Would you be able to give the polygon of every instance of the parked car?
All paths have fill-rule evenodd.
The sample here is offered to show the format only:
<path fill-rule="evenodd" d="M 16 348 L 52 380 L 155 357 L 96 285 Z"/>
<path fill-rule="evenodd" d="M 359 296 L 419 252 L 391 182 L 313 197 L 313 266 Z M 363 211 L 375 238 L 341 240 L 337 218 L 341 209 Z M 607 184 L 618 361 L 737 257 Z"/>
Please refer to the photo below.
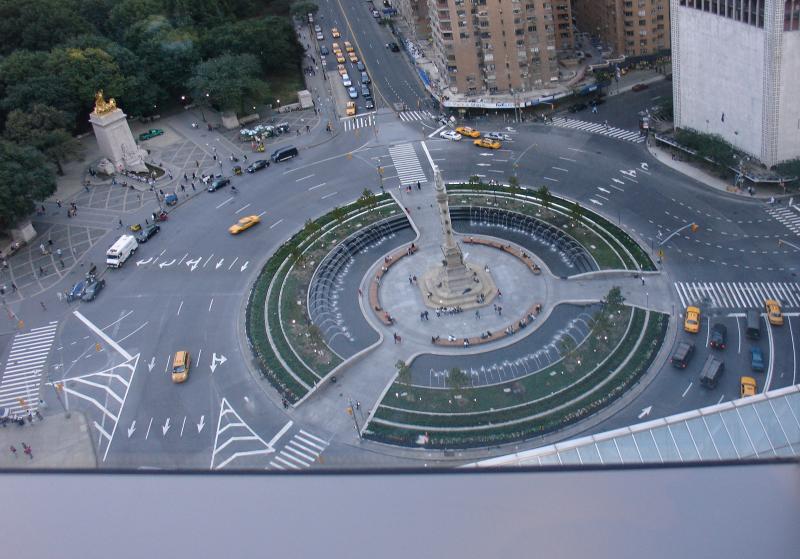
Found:
<path fill-rule="evenodd" d="M 357 69 L 361 72 L 363 72 L 367 69 L 366 68 L 363 62 L 359 61 L 356 64 Z"/>
<path fill-rule="evenodd" d="M 342 64 L 338 64 L 337 66 L 337 70 L 342 77 L 348 74 L 345 66 Z"/>
<path fill-rule="evenodd" d="M 142 230 L 137 233 L 136 238 L 138 243 L 146 243 L 149 239 L 160 231 L 160 226 L 152 223 L 145 226 Z"/>
<path fill-rule="evenodd" d="M 709 346 L 716 349 L 724 350 L 726 346 L 727 334 L 727 329 L 725 325 L 718 323 L 713 325 L 711 333 L 710 332 Z"/>
<path fill-rule="evenodd" d="M 164 134 L 164 131 L 161 129 L 151 129 L 146 132 L 139 134 L 139 141 L 145 141 L 156 137 Z"/>
<path fill-rule="evenodd" d="M 386 46 L 390 51 L 395 52 L 399 52 L 400 49 L 396 42 L 391 42 L 386 44 Z"/>
<path fill-rule="evenodd" d="M 326 45 L 322 45 L 320 48 L 320 54 L 324 56 L 328 55 L 329 54 L 329 50 Z"/>
<path fill-rule="evenodd" d="M 81 280 L 74 284 L 74 285 L 69 292 L 66 293 L 67 301 L 70 302 L 79 298 L 83 295 L 87 284 L 90 280 Z"/>
<path fill-rule="evenodd" d="M 361 75 L 361 80 L 362 84 L 369 84 L 371 81 L 367 73 L 365 72 L 361 72 L 360 77 Z"/>
<path fill-rule="evenodd" d="M 753 346 L 750 350 L 751 358 L 751 369 L 756 372 L 762 372 L 765 370 L 764 357 L 761 348 L 757 346 Z"/>
<path fill-rule="evenodd" d="M 370 99 L 366 99 L 365 102 L 365 108 L 368 109 L 374 109 L 374 102 Z"/>
<path fill-rule="evenodd" d="M 571 105 L 567 108 L 570 113 L 576 113 L 584 110 L 588 108 L 588 104 L 581 102 L 579 103 L 575 103 Z"/>
<path fill-rule="evenodd" d="M 358 96 L 358 94 L 355 88 L 355 87 L 350 86 L 352 87 L 348 87 L 348 94 L 351 99 L 356 99 Z"/>
<path fill-rule="evenodd" d="M 331 34 L 333 38 L 340 38 L 340 33 L 337 28 L 336 29 L 335 27 L 331 29 Z"/>
<path fill-rule="evenodd" d="M 324 36 L 321 32 L 317 32 L 315 36 L 318 41 L 320 41 L 324 40 Z"/>
<path fill-rule="evenodd" d="M 103 289 L 105 285 L 105 279 L 101 279 L 96 281 L 89 283 L 85 290 L 81 296 L 81 300 L 87 302 L 93 301 L 97 296 Z"/>
<path fill-rule="evenodd" d="M 356 115 L 356 110 L 357 110 L 355 102 L 349 101 L 346 105 L 346 116 L 352 116 Z"/>
<path fill-rule="evenodd" d="M 344 74 L 342 77 L 343 86 L 348 87 L 352 86 L 352 83 L 350 79 L 348 74 Z"/>
<path fill-rule="evenodd" d="M 177 194 L 173 193 L 171 193 L 166 195 L 164 200 L 165 202 L 168 206 L 173 206 L 177 204 L 178 202 L 178 198 Z"/>
<path fill-rule="evenodd" d="M 645 83 L 640 83 L 638 84 L 637 84 L 632 87 L 632 91 L 636 92 L 643 91 L 649 89 L 649 85 Z"/>
<path fill-rule="evenodd" d="M 361 86 L 361 95 L 366 98 L 367 97 L 371 97 L 371 93 L 369 87 L 363 84 Z"/>
<path fill-rule="evenodd" d="M 441 138 L 453 141 L 458 141 L 462 139 L 462 135 L 457 132 L 453 130 L 445 130 L 440 133 Z"/>
<path fill-rule="evenodd" d="M 224 177 L 215 179 L 211 182 L 208 188 L 208 192 L 213 192 L 230 184 L 231 180 L 227 177 Z"/>
<path fill-rule="evenodd" d="M 372 12 L 372 16 L 376 19 L 380 19 L 381 15 L 380 14 L 377 10 L 373 10 Z"/>
<path fill-rule="evenodd" d="M 253 173 L 259 170 L 267 168 L 269 165 L 269 160 L 257 160 L 250 164 L 246 169 L 246 173 Z"/>

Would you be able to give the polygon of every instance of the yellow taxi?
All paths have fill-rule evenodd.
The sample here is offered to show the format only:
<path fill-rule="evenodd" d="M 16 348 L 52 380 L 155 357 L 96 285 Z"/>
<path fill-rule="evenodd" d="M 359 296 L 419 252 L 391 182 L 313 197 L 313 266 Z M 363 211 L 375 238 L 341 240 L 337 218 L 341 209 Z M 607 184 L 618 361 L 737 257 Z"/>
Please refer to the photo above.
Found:
<path fill-rule="evenodd" d="M 182 383 L 186 381 L 188 377 L 190 366 L 190 356 L 188 351 L 177 351 L 173 360 L 172 375 L 172 381 L 175 383 Z"/>
<path fill-rule="evenodd" d="M 342 64 L 338 64 L 337 67 L 337 69 L 340 75 L 342 76 L 347 73 L 346 67 Z"/>
<path fill-rule="evenodd" d="M 740 397 L 744 398 L 745 397 L 754 396 L 757 391 L 757 383 L 755 378 L 747 376 L 740 376 Z"/>
<path fill-rule="evenodd" d="M 778 326 L 783 325 L 784 321 L 780 304 L 777 300 L 767 299 L 764 303 L 765 309 L 769 323 Z"/>
<path fill-rule="evenodd" d="M 354 116 L 356 113 L 356 103 L 351 101 L 346 103 L 346 116 Z"/>
<path fill-rule="evenodd" d="M 337 28 L 332 28 L 331 31 L 331 36 L 334 38 L 340 38 L 340 33 Z"/>
<path fill-rule="evenodd" d="M 341 48 L 339 44 L 335 42 L 331 44 L 331 51 L 335 53 L 339 53 L 341 52 Z"/>
<path fill-rule="evenodd" d="M 336 56 L 336 60 L 338 64 L 343 64 L 347 61 L 346 60 L 341 52 L 337 52 L 335 56 Z"/>
<path fill-rule="evenodd" d="M 234 235 L 238 234 L 243 231 L 259 223 L 260 223 L 260 217 L 256 215 L 252 215 L 241 218 L 237 223 L 233 225 L 229 228 L 229 232 Z"/>
<path fill-rule="evenodd" d="M 348 57 L 351 63 L 355 64 L 358 62 L 358 58 L 356 54 L 353 52 L 348 52 Z"/>
<path fill-rule="evenodd" d="M 686 310 L 686 317 L 684 323 L 684 331 L 691 333 L 698 333 L 700 329 L 700 308 L 693 306 L 689 306 Z"/>
<path fill-rule="evenodd" d="M 456 127 L 455 131 L 463 136 L 467 136 L 473 138 L 480 138 L 480 132 L 472 128 L 464 126 Z"/>
<path fill-rule="evenodd" d="M 476 146 L 484 148 L 493 149 L 498 149 L 502 147 L 502 145 L 499 141 L 486 138 L 479 138 L 481 139 L 474 140 L 473 143 Z"/>
<path fill-rule="evenodd" d="M 355 50 L 349 41 L 344 41 L 344 47 L 347 52 L 352 52 Z"/>

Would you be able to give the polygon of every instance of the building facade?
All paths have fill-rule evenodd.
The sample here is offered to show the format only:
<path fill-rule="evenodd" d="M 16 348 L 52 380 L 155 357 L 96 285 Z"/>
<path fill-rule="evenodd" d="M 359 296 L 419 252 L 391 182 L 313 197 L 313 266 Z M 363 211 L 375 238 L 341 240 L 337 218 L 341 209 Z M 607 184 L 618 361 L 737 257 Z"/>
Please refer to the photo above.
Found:
<path fill-rule="evenodd" d="M 670 48 L 670 33 L 669 0 L 572 0 L 572 10 L 579 30 L 597 36 L 617 54 L 623 54 L 629 57 L 652 55 Z"/>
<path fill-rule="evenodd" d="M 397 10 L 400 17 L 402 17 L 411 30 L 412 34 L 415 39 L 427 39 L 430 33 L 430 22 L 428 18 L 428 0 L 394 0 L 391 5 Z"/>
<path fill-rule="evenodd" d="M 470 95 L 513 94 L 542 88 L 558 80 L 557 49 L 570 48 L 572 43 L 571 16 L 570 7 L 566 0 L 555 4 L 544 0 L 428 0 L 428 14 L 430 22 L 433 58 L 441 76 L 446 76 L 450 91 Z"/>
<path fill-rule="evenodd" d="M 755 157 L 768 166 L 800 156 L 800 22 L 800 0 L 671 0 L 674 121 L 676 127 L 693 129 L 704 133 L 717 134 L 739 149 Z"/>

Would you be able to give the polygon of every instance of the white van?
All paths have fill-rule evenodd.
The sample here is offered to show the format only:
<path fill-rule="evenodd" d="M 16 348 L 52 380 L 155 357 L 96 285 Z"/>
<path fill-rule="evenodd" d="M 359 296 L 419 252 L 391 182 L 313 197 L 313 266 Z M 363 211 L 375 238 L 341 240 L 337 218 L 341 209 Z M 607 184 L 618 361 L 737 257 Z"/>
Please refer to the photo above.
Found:
<path fill-rule="evenodd" d="M 123 235 L 107 250 L 107 266 L 110 267 L 117 268 L 121 267 L 126 260 L 133 254 L 138 247 L 138 244 L 134 236 L 130 235 Z"/>

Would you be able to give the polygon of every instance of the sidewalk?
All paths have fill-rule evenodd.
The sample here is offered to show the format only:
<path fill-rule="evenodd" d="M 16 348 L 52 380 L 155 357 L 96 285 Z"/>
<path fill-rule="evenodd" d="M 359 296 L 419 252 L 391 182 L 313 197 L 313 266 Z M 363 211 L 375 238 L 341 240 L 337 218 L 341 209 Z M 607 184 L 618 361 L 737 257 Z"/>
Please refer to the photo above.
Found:
<path fill-rule="evenodd" d="M 98 466 L 91 437 L 91 433 L 85 417 L 82 413 L 72 412 L 68 419 L 62 411 L 44 416 L 43 420 L 34 420 L 32 424 L 28 422 L 23 426 L 9 424 L 0 430 L 0 469 L 23 468 L 93 469 Z M 29 458 L 23 451 L 23 442 L 31 448 L 33 459 Z M 11 445 L 17 449 L 16 456 L 10 449 Z"/>

